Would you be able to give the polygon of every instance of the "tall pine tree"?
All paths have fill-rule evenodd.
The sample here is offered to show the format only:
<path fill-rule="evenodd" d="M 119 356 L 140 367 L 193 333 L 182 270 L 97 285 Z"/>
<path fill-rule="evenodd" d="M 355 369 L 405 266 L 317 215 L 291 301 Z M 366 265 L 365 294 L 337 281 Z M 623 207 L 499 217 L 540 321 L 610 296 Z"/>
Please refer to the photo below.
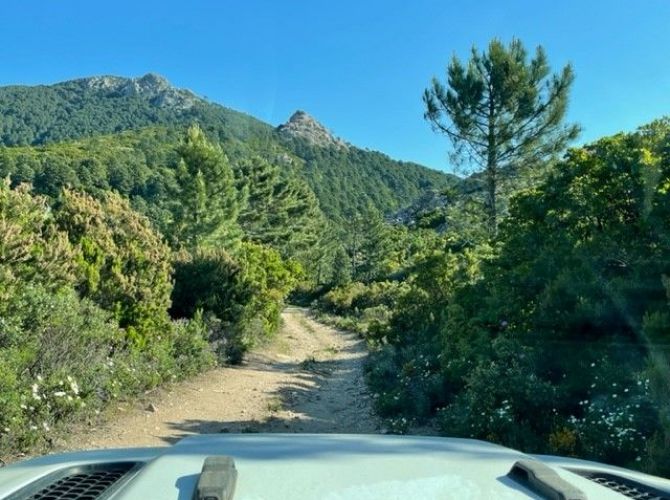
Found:
<path fill-rule="evenodd" d="M 577 136 L 579 129 L 576 125 L 562 125 L 567 110 L 569 91 L 574 78 L 571 66 L 567 64 L 559 74 L 551 75 L 546 55 L 542 47 L 538 46 L 534 56 L 529 62 L 527 52 L 520 40 L 515 39 L 507 46 L 495 38 L 490 43 L 487 51 L 480 52 L 473 47 L 470 59 L 465 66 L 455 55 L 448 66 L 446 86 L 434 77 L 429 88 L 424 91 L 423 99 L 426 107 L 425 116 L 435 130 L 447 135 L 455 148 L 456 157 L 470 161 L 479 170 L 483 170 L 486 187 L 486 210 L 490 234 L 496 233 L 499 215 L 497 197 L 502 169 L 530 165 L 562 151 L 570 140 Z"/>

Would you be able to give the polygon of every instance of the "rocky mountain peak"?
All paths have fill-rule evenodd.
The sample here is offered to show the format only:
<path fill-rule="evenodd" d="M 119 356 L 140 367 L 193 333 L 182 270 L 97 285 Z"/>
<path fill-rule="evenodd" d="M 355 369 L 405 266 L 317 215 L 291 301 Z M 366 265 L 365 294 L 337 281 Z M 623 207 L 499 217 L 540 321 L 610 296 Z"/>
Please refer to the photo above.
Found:
<path fill-rule="evenodd" d="M 87 88 L 111 96 L 137 96 L 146 99 L 154 105 L 160 107 L 185 110 L 190 108 L 200 99 L 189 90 L 176 88 L 164 77 L 155 73 L 148 73 L 140 77 L 134 78 L 127 78 L 112 76 L 97 76 L 83 79 L 79 81 Z"/>
<path fill-rule="evenodd" d="M 284 135 L 306 139 L 310 144 L 325 147 L 333 146 L 340 148 L 349 148 L 346 143 L 333 135 L 330 131 L 309 114 L 302 110 L 298 110 L 291 115 L 287 122 L 278 127 L 278 131 Z"/>

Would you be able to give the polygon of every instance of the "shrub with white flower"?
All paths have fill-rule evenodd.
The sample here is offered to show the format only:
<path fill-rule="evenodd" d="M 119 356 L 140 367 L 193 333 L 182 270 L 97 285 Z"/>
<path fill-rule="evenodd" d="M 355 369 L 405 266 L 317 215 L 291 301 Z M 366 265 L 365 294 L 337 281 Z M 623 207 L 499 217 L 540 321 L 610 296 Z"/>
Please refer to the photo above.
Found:
<path fill-rule="evenodd" d="M 582 412 L 579 416 L 571 415 L 567 421 L 567 426 L 576 433 L 583 456 L 616 463 L 629 463 L 637 461 L 646 449 L 647 442 L 658 428 L 652 401 L 649 392 L 649 379 L 639 379 L 629 385 L 613 382 L 593 393 L 590 398 L 577 402 Z"/>
<path fill-rule="evenodd" d="M 86 405 L 81 398 L 79 386 L 75 378 L 70 375 L 63 377 L 53 377 L 46 380 L 41 375 L 37 375 L 27 391 L 21 397 L 21 402 L 19 407 L 22 413 L 22 420 L 27 422 L 27 427 L 35 440 L 42 434 L 50 432 L 54 422 Z"/>

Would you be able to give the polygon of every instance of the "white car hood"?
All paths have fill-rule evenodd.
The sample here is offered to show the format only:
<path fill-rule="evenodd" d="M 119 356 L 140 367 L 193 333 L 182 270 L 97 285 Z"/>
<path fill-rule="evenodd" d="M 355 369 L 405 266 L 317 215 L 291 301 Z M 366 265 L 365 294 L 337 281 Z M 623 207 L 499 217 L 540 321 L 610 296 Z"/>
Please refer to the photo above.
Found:
<path fill-rule="evenodd" d="M 131 460 L 146 463 L 131 479 L 112 495 L 112 499 L 191 499 L 205 458 L 209 456 L 226 455 L 234 457 L 238 476 L 234 499 L 385 499 L 439 499 L 541 498 L 506 476 L 516 461 L 532 457 L 504 447 L 476 440 L 426 437 L 362 435 L 246 434 L 234 435 L 197 435 L 184 439 L 172 447 L 91 451 L 47 456 L 11 465 L 0 470 L 0 499 L 40 477 L 67 466 L 96 462 Z M 628 477 L 670 491 L 670 481 L 599 464 L 549 457 L 537 457 L 553 468 L 561 477 L 584 492 L 590 498 L 624 498 L 619 494 L 561 467 L 599 469 Z"/>

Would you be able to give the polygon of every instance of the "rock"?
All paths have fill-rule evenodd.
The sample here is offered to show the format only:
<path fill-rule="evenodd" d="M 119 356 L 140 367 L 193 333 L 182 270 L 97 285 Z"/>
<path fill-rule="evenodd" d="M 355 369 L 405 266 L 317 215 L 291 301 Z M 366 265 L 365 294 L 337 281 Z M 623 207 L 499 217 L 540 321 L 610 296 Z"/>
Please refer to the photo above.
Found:
<path fill-rule="evenodd" d="M 442 209 L 454 201 L 447 194 L 435 190 L 431 190 L 424 193 L 416 200 L 410 206 L 406 207 L 387 217 L 387 222 L 395 224 L 411 226 L 415 225 L 420 218 Z M 440 233 L 446 231 L 446 226 L 437 228 Z"/>
<path fill-rule="evenodd" d="M 152 403 L 151 403 L 146 407 L 146 411 L 154 413 L 158 411 L 157 407 Z"/>
<path fill-rule="evenodd" d="M 280 125 L 277 129 L 281 134 L 290 137 L 297 137 L 307 140 L 310 144 L 323 147 L 334 147 L 340 149 L 348 149 L 349 147 L 345 142 L 335 136 L 326 128 L 316 120 L 304 111 L 297 110 L 289 119 L 285 124 Z"/>
<path fill-rule="evenodd" d="M 179 110 L 186 110 L 191 108 L 198 102 L 202 100 L 189 90 L 176 88 L 163 76 L 153 73 L 149 73 L 137 78 L 127 78 L 112 76 L 97 76 L 77 80 L 87 88 L 113 96 L 137 96 L 147 100 L 158 108 L 171 108 Z"/>

